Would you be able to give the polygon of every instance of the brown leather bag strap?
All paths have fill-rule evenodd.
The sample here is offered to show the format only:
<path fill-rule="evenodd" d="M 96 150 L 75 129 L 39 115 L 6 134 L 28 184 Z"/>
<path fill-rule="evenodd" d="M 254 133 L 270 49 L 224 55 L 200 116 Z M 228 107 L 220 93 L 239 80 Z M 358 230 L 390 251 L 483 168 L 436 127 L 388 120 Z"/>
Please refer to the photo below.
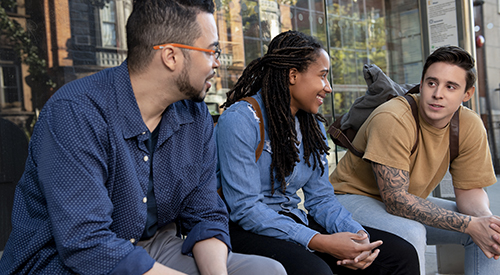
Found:
<path fill-rule="evenodd" d="M 348 149 L 355 155 L 361 158 L 365 153 L 356 149 L 349 139 L 340 129 L 340 124 L 341 116 L 330 126 L 327 132 L 332 136 L 332 139 L 338 140 L 340 144 L 338 144 Z M 419 124 L 418 107 L 413 97 L 407 94 L 403 97 L 405 97 L 411 107 L 412 114 L 415 120 L 416 124 L 416 140 L 411 152 L 412 155 L 415 151 L 419 142 L 419 131 L 420 129 Z"/>
<path fill-rule="evenodd" d="M 255 152 L 256 162 L 257 162 L 261 155 L 263 151 L 265 139 L 265 133 L 263 116 L 261 110 L 261 109 L 256 99 L 252 97 L 246 97 L 239 100 L 238 101 L 242 100 L 247 102 L 251 104 L 253 109 L 255 110 L 258 118 L 259 118 L 260 138 L 260 142 Z"/>
<path fill-rule="evenodd" d="M 337 119 L 336 119 L 332 125 L 328 128 L 327 133 L 331 135 L 332 139 L 336 144 L 348 149 L 348 150 L 356 156 L 362 158 L 364 154 L 364 153 L 356 149 L 349 139 L 340 128 L 340 121 L 342 120 L 342 116 Z"/>
<path fill-rule="evenodd" d="M 418 111 L 418 107 L 415 100 L 414 99 L 411 95 L 407 94 L 404 96 L 406 100 L 407 100 L 411 107 L 412 114 L 416 123 L 416 140 L 411 152 L 412 155 L 415 151 L 418 145 L 419 141 L 419 134 L 420 128 Z"/>
<path fill-rule="evenodd" d="M 450 122 L 450 129 L 449 139 L 450 146 L 449 144 L 450 154 L 450 163 L 458 156 L 459 150 L 459 117 L 460 107 L 454 114 Z"/>

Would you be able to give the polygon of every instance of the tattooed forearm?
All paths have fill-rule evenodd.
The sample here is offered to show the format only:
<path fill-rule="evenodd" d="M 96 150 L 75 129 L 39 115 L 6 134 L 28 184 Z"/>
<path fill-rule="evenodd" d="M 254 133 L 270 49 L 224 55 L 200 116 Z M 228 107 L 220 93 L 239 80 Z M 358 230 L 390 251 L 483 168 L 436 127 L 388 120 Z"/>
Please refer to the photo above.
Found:
<path fill-rule="evenodd" d="M 372 165 L 376 180 L 382 199 L 385 203 L 387 212 L 400 216 L 415 220 L 427 225 L 443 229 L 465 232 L 465 231 L 471 220 L 471 217 L 455 212 L 444 209 L 424 199 L 408 193 L 409 185 L 409 173 L 405 171 L 389 167 L 376 163 L 372 163 Z"/>

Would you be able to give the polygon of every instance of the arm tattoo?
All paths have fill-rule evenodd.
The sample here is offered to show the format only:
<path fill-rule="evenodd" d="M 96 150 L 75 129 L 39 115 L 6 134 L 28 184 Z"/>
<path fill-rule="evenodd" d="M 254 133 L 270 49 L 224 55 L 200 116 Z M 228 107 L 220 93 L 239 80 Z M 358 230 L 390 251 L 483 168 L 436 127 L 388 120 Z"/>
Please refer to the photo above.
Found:
<path fill-rule="evenodd" d="M 372 163 L 372 166 L 382 199 L 385 204 L 388 213 L 417 221 L 427 225 L 443 229 L 464 232 L 472 218 L 469 216 L 441 208 L 429 201 L 408 193 L 409 185 L 409 172 L 401 170 L 376 163 Z"/>

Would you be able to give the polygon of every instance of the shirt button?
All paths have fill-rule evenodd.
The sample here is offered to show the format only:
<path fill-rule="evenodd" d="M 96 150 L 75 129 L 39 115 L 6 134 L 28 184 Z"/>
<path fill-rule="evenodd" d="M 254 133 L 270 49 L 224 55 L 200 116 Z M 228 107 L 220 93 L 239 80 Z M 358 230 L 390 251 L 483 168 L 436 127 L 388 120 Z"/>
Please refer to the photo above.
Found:
<path fill-rule="evenodd" d="M 136 240 L 133 238 L 131 239 L 130 240 L 131 243 L 135 243 Z"/>
<path fill-rule="evenodd" d="M 144 202 L 142 203 L 147 203 L 147 197 L 144 197 L 142 201 Z"/>
<path fill-rule="evenodd" d="M 144 156 L 143 160 L 146 161 L 148 161 L 149 157 L 148 159 L 148 156 Z"/>
<path fill-rule="evenodd" d="M 140 133 L 143 135 L 147 133 L 145 132 Z"/>

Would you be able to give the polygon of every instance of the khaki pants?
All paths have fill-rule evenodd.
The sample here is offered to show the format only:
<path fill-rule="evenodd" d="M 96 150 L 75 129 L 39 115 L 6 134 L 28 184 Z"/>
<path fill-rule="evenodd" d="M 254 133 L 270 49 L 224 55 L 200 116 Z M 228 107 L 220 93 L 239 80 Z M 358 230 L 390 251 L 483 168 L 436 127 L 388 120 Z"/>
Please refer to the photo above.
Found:
<path fill-rule="evenodd" d="M 171 223 L 158 230 L 156 234 L 148 240 L 141 241 L 137 244 L 144 248 L 149 254 L 153 258 L 158 262 L 166 266 L 191 275 L 198 275 L 199 271 L 194 258 L 181 253 L 181 248 L 184 241 L 176 236 L 176 227 L 175 223 Z M 278 262 L 269 258 L 253 255 L 247 255 L 229 252 L 228 257 L 227 265 L 228 269 L 228 274 L 241 275 L 268 274 L 277 274 L 275 275 L 287 274 L 282 265 Z"/>

